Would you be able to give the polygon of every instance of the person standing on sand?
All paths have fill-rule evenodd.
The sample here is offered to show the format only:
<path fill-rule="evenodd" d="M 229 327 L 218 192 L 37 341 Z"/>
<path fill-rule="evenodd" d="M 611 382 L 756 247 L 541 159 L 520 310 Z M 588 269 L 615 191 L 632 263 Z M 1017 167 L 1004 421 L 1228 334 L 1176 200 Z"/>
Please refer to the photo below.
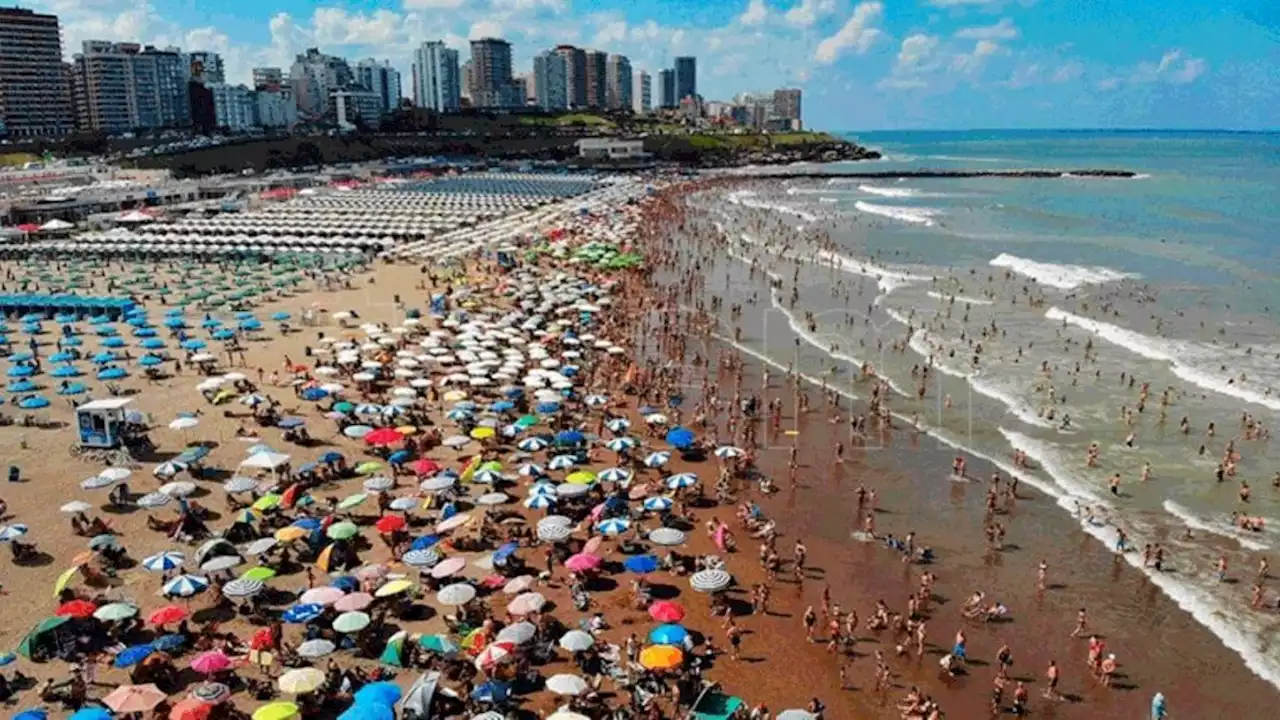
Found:
<path fill-rule="evenodd" d="M 1082 607 L 1078 610 L 1077 617 L 1077 621 L 1075 629 L 1071 633 L 1071 638 L 1076 638 L 1083 637 L 1086 632 L 1087 618 L 1086 608 Z"/>
<path fill-rule="evenodd" d="M 803 621 L 807 641 L 811 643 L 814 642 L 814 630 L 816 623 L 816 614 L 812 605 L 809 605 L 806 609 L 803 616 Z"/>
<path fill-rule="evenodd" d="M 1060 678 L 1060 672 L 1055 660 L 1051 660 L 1045 674 L 1046 680 L 1048 684 L 1044 692 L 1044 698 L 1056 700 L 1061 699 L 1062 696 L 1057 689 Z"/>

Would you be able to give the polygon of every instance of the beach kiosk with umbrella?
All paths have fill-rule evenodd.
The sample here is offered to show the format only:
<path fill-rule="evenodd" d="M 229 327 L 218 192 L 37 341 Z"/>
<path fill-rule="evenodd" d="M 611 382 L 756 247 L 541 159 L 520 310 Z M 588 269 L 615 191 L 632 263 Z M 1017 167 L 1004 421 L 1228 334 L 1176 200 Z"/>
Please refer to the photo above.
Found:
<path fill-rule="evenodd" d="M 87 456 L 111 465 L 128 466 L 135 464 L 130 449 L 131 444 L 136 447 L 138 442 L 149 442 L 142 438 L 135 438 L 130 432 L 126 409 L 133 399 L 115 397 L 95 400 L 76 407 L 78 438 L 69 449 L 73 457 Z"/>

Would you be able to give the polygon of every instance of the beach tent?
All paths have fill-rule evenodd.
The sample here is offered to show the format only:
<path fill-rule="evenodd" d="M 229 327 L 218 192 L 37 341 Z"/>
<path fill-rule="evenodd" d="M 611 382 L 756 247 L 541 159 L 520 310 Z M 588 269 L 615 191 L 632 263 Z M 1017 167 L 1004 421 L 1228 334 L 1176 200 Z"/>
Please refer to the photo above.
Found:
<path fill-rule="evenodd" d="M 744 703 L 742 699 L 735 696 L 728 696 L 708 686 L 701 694 L 695 702 L 693 707 L 695 720 L 726 720 L 734 714 Z"/>
<path fill-rule="evenodd" d="M 40 231 L 63 231 L 75 228 L 74 224 L 55 218 L 47 222 L 40 226 Z"/>
<path fill-rule="evenodd" d="M 57 648 L 64 643 L 70 643 L 74 646 L 74 635 L 62 628 L 72 619 L 66 616 L 53 616 L 41 621 L 24 637 L 17 649 L 18 653 L 34 661 L 40 661 L 56 654 Z"/>

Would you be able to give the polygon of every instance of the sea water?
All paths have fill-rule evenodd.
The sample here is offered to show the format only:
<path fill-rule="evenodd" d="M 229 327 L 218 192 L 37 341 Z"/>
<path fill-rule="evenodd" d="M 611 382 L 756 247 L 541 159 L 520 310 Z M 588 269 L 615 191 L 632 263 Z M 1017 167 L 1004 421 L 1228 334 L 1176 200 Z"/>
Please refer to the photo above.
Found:
<path fill-rule="evenodd" d="M 1007 461 L 1016 448 L 1028 454 L 1035 469 L 1018 471 L 1025 480 L 1053 496 L 1066 512 L 1095 516 L 1081 528 L 1112 546 L 1121 527 L 1134 546 L 1160 541 L 1176 574 L 1143 568 L 1164 591 L 1241 655 L 1252 670 L 1280 687 L 1280 659 L 1270 649 L 1280 637 L 1274 609 L 1260 612 L 1248 607 L 1257 559 L 1280 548 L 1280 490 L 1271 483 L 1280 466 L 1280 442 L 1243 438 L 1243 415 L 1274 431 L 1280 426 L 1280 140 L 1275 134 L 1091 132 L 861 133 L 852 139 L 884 152 L 884 161 L 806 167 L 831 177 L 770 183 L 730 195 L 730 208 L 772 213 L 797 233 L 827 232 L 837 249 L 821 251 L 797 238 L 783 256 L 819 258 L 798 276 L 797 302 L 789 302 L 790 287 L 770 293 L 765 318 L 777 318 L 795 342 L 768 341 L 775 330 L 743 344 L 757 357 L 838 387 L 867 362 L 906 398 L 893 402 L 896 411 L 946 443 L 1011 469 Z M 739 262 L 777 257 L 778 239 L 765 237 L 757 221 L 731 212 L 717 216 Z M 1033 168 L 1065 171 L 1053 179 L 968 178 L 948 179 L 840 177 L 848 173 L 903 170 L 1012 170 Z M 1214 470 L 1230 440 L 1243 456 L 1235 476 L 1218 483 Z M 1265 519 L 1263 532 L 1242 531 L 1229 522 L 1232 510 Z M 1218 583 L 1212 567 L 1221 555 L 1228 554 L 1239 584 Z M 1069 170 L 1132 170 L 1134 179 L 1087 179 Z M 931 367 L 925 401 L 914 399 L 920 367 Z M 1094 468 L 1086 461 L 1088 445 L 1097 443 L 1102 458 Z M 1113 473 L 1122 475 L 1120 496 L 1107 491 Z M 1247 505 L 1238 496 L 1241 480 L 1254 489 Z M 790 267 L 772 269 L 774 281 L 792 278 Z M 1151 389 L 1139 413 L 1142 383 Z M 1140 553 L 1130 552 L 1129 563 L 1141 567 Z M 1148 463 L 1152 479 L 1139 480 Z"/>

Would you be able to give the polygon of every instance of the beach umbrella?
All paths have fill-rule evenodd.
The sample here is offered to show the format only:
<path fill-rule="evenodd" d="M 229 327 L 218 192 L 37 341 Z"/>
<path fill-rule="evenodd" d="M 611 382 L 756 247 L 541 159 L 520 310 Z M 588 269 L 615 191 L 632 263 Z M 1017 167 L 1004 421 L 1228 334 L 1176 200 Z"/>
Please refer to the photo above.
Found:
<path fill-rule="evenodd" d="M 113 661 L 113 665 L 118 668 L 130 667 L 140 662 L 152 654 L 155 650 L 150 644 L 145 645 L 137 645 L 128 647 L 118 653 Z"/>
<path fill-rule="evenodd" d="M 403 563 L 412 567 L 430 567 L 439 562 L 440 556 L 436 551 L 428 549 L 416 549 L 407 552 L 400 558 Z"/>
<path fill-rule="evenodd" d="M 424 635 L 419 638 L 419 645 L 424 648 L 441 654 L 448 655 L 459 652 L 460 648 L 456 642 L 444 635 L 435 634 L 437 635 Z"/>
<path fill-rule="evenodd" d="M 696 475 L 692 473 L 678 473 L 667 478 L 666 483 L 667 487 L 671 489 L 677 489 L 691 487 L 697 484 L 698 480 Z"/>
<path fill-rule="evenodd" d="M 277 682 L 279 689 L 284 693 L 294 695 L 309 693 L 319 689 L 325 682 L 325 674 L 322 670 L 311 667 L 292 669 L 281 675 Z"/>
<path fill-rule="evenodd" d="M 608 450 L 619 453 L 624 452 L 636 447 L 637 443 L 635 439 L 623 436 L 614 438 L 605 443 Z"/>
<path fill-rule="evenodd" d="M 213 558 L 201 564 L 200 568 L 202 572 L 210 573 L 214 573 L 228 570 L 243 563 L 243 559 L 235 555 L 221 555 Z"/>
<path fill-rule="evenodd" d="M 685 539 L 685 533 L 679 530 L 663 527 L 654 529 L 649 533 L 648 537 L 650 541 L 663 546 L 676 546 L 684 543 Z"/>
<path fill-rule="evenodd" d="M 309 603 L 295 605 L 285 610 L 281 616 L 285 622 L 293 624 L 299 624 L 308 622 L 322 615 L 324 611 L 324 606 L 319 604 Z"/>
<path fill-rule="evenodd" d="M 387 515 L 382 517 L 375 523 L 375 527 L 379 533 L 388 534 L 395 532 L 402 529 L 406 526 L 406 521 L 403 517 L 396 515 Z"/>
<path fill-rule="evenodd" d="M 479 702 L 488 703 L 501 703 L 506 702 L 510 694 L 510 684 L 497 680 L 489 680 L 478 686 L 472 693 L 471 698 Z M 507 659 L 504 655 L 503 660 Z"/>
<path fill-rule="evenodd" d="M 544 468 L 540 465 L 533 463 L 527 463 L 522 465 L 518 469 L 518 474 L 527 477 L 538 477 L 545 474 Z"/>
<path fill-rule="evenodd" d="M 441 605 L 448 606 L 458 606 L 463 605 L 471 601 L 476 595 L 476 589 L 469 584 L 463 583 L 456 583 L 442 588 L 437 594 L 436 599 Z"/>
<path fill-rule="evenodd" d="M 506 642 L 495 642 L 487 646 L 476 656 L 475 663 L 476 667 L 484 672 L 492 669 L 499 664 L 513 657 L 516 647 L 514 643 Z"/>
<path fill-rule="evenodd" d="M 559 455 L 552 458 L 548 463 L 548 467 L 553 470 L 565 470 L 574 467 L 576 463 L 576 457 L 569 455 Z"/>
<path fill-rule="evenodd" d="M 181 575 L 166 583 L 163 587 L 163 594 L 167 596 L 190 597 L 207 589 L 209 585 L 207 578 L 191 575 Z"/>
<path fill-rule="evenodd" d="M 371 621 L 370 617 L 366 613 L 357 611 L 343 613 L 334 619 L 332 626 L 335 631 L 346 634 L 356 633 L 368 626 Z"/>
<path fill-rule="evenodd" d="M 466 567 L 467 561 L 464 557 L 455 556 L 443 560 L 436 564 L 432 569 L 430 573 L 432 577 L 439 579 L 448 577 L 455 574 Z"/>
<path fill-rule="evenodd" d="M 630 522 L 624 518 L 617 517 L 607 519 L 597 524 L 596 529 L 603 535 L 609 536 L 618 535 L 626 531 L 630 526 Z"/>
<path fill-rule="evenodd" d="M 148 557 L 144 558 L 142 564 L 145 569 L 158 572 L 166 572 L 181 567 L 185 560 L 184 553 L 173 551 L 164 551 Z"/>
<path fill-rule="evenodd" d="M 141 507 L 149 509 L 153 509 L 161 507 L 169 503 L 172 499 L 170 496 L 162 492 L 156 491 L 145 495 L 137 500 L 136 504 Z"/>
<path fill-rule="evenodd" d="M 86 600 L 78 599 L 63 603 L 55 612 L 56 616 L 80 619 L 84 619 L 92 616 L 97 608 L 95 604 Z"/>
<path fill-rule="evenodd" d="M 631 471 L 622 468 L 612 467 L 601 471 L 597 476 L 600 480 L 607 482 L 626 482 L 630 480 L 632 476 Z"/>
<path fill-rule="evenodd" d="M 303 604 L 316 604 L 324 606 L 331 605 L 346 594 L 340 588 L 329 586 L 322 586 L 309 589 L 299 598 L 299 602 Z"/>
<path fill-rule="evenodd" d="M 591 720 L 588 717 L 579 713 L 565 710 L 558 710 L 547 717 L 547 720 Z"/>
<path fill-rule="evenodd" d="M 556 497 L 541 493 L 535 493 L 528 496 L 523 503 L 525 507 L 533 509 L 545 509 L 551 507 L 556 501 Z"/>
<path fill-rule="evenodd" d="M 664 512 L 671 509 L 673 505 L 672 499 L 665 497 L 652 497 L 646 499 L 643 503 L 643 508 L 648 511 L 655 512 Z"/>
<path fill-rule="evenodd" d="M 734 446 L 720 446 L 714 451 L 714 455 L 719 458 L 725 459 L 743 456 L 745 453 L 742 449 Z"/>
<path fill-rule="evenodd" d="M 615 418 L 607 422 L 606 426 L 611 432 L 618 433 L 624 432 L 630 428 L 630 421 L 624 418 Z"/>
<path fill-rule="evenodd" d="M 0 526 L 0 542 L 9 542 L 27 534 L 28 530 L 27 525 L 19 523 Z"/>
<path fill-rule="evenodd" d="M 776 720 L 817 720 L 817 716 L 803 709 L 789 709 L 781 712 L 776 716 Z"/>
<path fill-rule="evenodd" d="M 514 616 L 522 616 L 540 611 L 546 603 L 546 599 L 542 594 L 535 592 L 531 592 L 519 595 L 510 602 L 507 606 L 507 612 Z"/>
<path fill-rule="evenodd" d="M 659 562 L 657 558 L 651 555 L 640 555 L 627 558 L 623 563 L 625 568 L 629 571 L 634 573 L 643 574 L 651 573 L 657 570 L 659 566 Z"/>
<path fill-rule="evenodd" d="M 389 505 L 390 509 L 398 511 L 409 511 L 415 509 L 421 501 L 419 498 L 411 496 L 393 498 Z"/>
<path fill-rule="evenodd" d="M 688 639 L 689 635 L 688 631 L 680 625 L 669 623 L 655 627 L 649 634 L 649 642 L 655 645 L 665 645 L 680 646 Z"/>
<path fill-rule="evenodd" d="M 718 592 L 727 588 L 732 582 L 732 577 L 727 571 L 720 569 L 710 569 L 697 572 L 690 578 L 690 586 L 697 592 Z"/>
<path fill-rule="evenodd" d="M 25 410 L 35 410 L 49 407 L 50 401 L 42 396 L 31 396 L 21 400 L 18 404 L 18 408 Z"/>
<path fill-rule="evenodd" d="M 371 604 L 375 599 L 373 595 L 363 592 L 354 592 L 339 599 L 334 603 L 333 608 L 339 612 L 350 612 L 363 610 Z"/>
<path fill-rule="evenodd" d="M 336 647 L 331 641 L 320 638 L 306 641 L 299 645 L 297 649 L 297 653 L 304 658 L 314 659 L 326 656 L 335 651 Z"/>
<path fill-rule="evenodd" d="M 344 540 L 352 538 L 359 533 L 359 528 L 353 523 L 348 520 L 332 524 L 326 531 L 327 537 L 337 540 Z"/>
<path fill-rule="evenodd" d="M 104 605 L 94 611 L 94 617 L 103 622 L 110 622 L 122 620 L 135 616 L 138 612 L 137 606 L 126 603 L 118 602 Z"/>
<path fill-rule="evenodd" d="M 85 502 L 76 500 L 66 503 L 59 508 L 61 512 L 69 514 L 83 513 L 91 510 L 92 506 Z"/>
<path fill-rule="evenodd" d="M 644 466 L 651 468 L 657 468 L 665 466 L 670 460 L 671 456 L 669 452 L 665 451 L 659 451 L 652 453 L 645 457 L 644 462 Z"/>
<path fill-rule="evenodd" d="M 157 626 L 162 626 L 179 622 L 186 618 L 188 614 L 186 610 L 180 607 L 173 605 L 167 605 L 152 612 L 148 617 L 148 623 Z"/>
<path fill-rule="evenodd" d="M 167 698 L 166 694 L 158 689 L 153 683 L 143 685 L 125 685 L 119 686 L 103 698 L 102 702 L 117 713 L 124 714 L 148 712 Z"/>
<path fill-rule="evenodd" d="M 300 716 L 299 708 L 296 704 L 288 702 L 274 702 L 263 706 L 254 711 L 252 716 L 252 720 L 297 720 Z"/>
<path fill-rule="evenodd" d="M 398 686 L 390 682 L 383 681 L 366 684 L 354 693 L 353 697 L 356 703 L 369 703 L 390 706 L 398 702 L 402 696 L 402 692 Z"/>
<path fill-rule="evenodd" d="M 522 621 L 508 626 L 502 629 L 497 635 L 496 640 L 500 642 L 512 642 L 518 646 L 523 645 L 531 641 L 537 635 L 537 627 L 531 623 L 526 621 Z"/>
<path fill-rule="evenodd" d="M 669 645 L 653 645 L 644 649 L 640 655 L 640 663 L 644 668 L 652 670 L 670 670 L 678 667 L 683 663 L 684 655 L 680 649 Z"/>
<path fill-rule="evenodd" d="M 594 646 L 595 642 L 595 638 L 590 634 L 581 630 L 570 630 L 560 638 L 559 643 L 560 647 L 571 652 L 582 652 Z"/>
<path fill-rule="evenodd" d="M 265 588 L 264 582 L 258 580 L 242 577 L 230 582 L 223 586 L 223 594 L 228 597 L 250 597 L 261 593 Z"/>
<path fill-rule="evenodd" d="M 584 679 L 577 675 L 561 673 L 554 675 L 547 679 L 545 685 L 548 690 L 559 695 L 575 696 L 586 692 L 588 688 L 588 684 Z"/>
<path fill-rule="evenodd" d="M 677 623 L 684 619 L 685 613 L 684 608 L 678 603 L 671 601 L 660 600 L 654 602 L 649 606 L 648 610 L 650 617 L 659 622 L 664 623 Z"/>

